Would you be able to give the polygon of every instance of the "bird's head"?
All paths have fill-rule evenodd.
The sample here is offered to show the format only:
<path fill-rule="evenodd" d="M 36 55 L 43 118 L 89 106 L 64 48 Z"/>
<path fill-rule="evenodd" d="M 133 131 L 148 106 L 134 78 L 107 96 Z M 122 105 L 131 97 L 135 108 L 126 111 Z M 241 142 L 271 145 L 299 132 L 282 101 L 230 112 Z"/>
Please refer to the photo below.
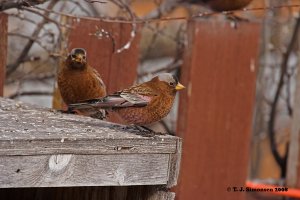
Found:
<path fill-rule="evenodd" d="M 162 73 L 152 79 L 151 78 L 151 82 L 158 82 L 156 83 L 159 87 L 159 88 L 165 91 L 170 91 L 170 93 L 176 93 L 176 91 L 181 90 L 185 88 L 178 80 L 177 77 L 169 73 Z"/>
<path fill-rule="evenodd" d="M 82 48 L 73 48 L 68 56 L 67 61 L 68 62 L 70 67 L 74 69 L 81 69 L 85 68 L 87 61 L 86 57 L 87 55 L 86 50 Z"/>

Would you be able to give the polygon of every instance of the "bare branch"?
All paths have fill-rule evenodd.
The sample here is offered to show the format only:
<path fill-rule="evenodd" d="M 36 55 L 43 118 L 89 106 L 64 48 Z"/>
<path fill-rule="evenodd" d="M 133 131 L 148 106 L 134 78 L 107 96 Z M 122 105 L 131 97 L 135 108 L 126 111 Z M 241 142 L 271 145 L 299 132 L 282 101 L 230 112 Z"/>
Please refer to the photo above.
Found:
<path fill-rule="evenodd" d="M 49 0 L 13 0 L 15 1 L 0 0 L 0 11 L 4 11 L 5 10 L 14 8 L 21 9 L 25 7 L 29 7 L 44 3 Z"/>
<path fill-rule="evenodd" d="M 39 41 L 39 38 L 31 37 L 33 36 L 24 35 L 20 33 L 8 33 L 9 36 L 14 36 L 21 37 L 27 39 L 31 41 L 33 41 L 41 47 L 47 51 L 49 50 L 40 42 L 42 41 Z M 23 57 L 25 58 L 21 60 L 20 63 L 24 62 L 25 60 L 26 62 L 26 57 Z"/>
<path fill-rule="evenodd" d="M 156 9 L 152 11 L 147 15 L 142 18 L 145 19 L 150 19 L 159 18 L 164 14 L 166 14 L 172 11 L 179 4 L 180 0 L 164 0 Z"/>
<path fill-rule="evenodd" d="M 294 69 L 292 73 L 287 73 L 286 76 L 287 80 L 286 81 L 286 102 L 288 113 L 290 117 L 293 115 L 293 109 L 291 103 L 291 78 L 295 70 Z"/>
<path fill-rule="evenodd" d="M 86 2 L 91 3 L 107 3 L 107 2 L 96 0 L 85 0 Z"/>
<path fill-rule="evenodd" d="M 36 25 L 36 21 L 33 20 L 25 17 L 26 16 L 20 15 L 20 13 L 16 14 L 9 14 L 10 17 L 14 17 L 19 19 L 20 20 L 28 22 L 32 24 Z"/>
<path fill-rule="evenodd" d="M 273 102 L 271 106 L 270 117 L 270 119 L 268 123 L 268 132 L 270 139 L 270 144 L 272 153 L 278 165 L 280 166 L 281 170 L 281 177 L 285 177 L 287 156 L 281 157 L 281 156 L 278 151 L 275 138 L 275 127 L 274 129 L 275 124 L 276 114 L 276 110 L 279 98 L 280 98 L 280 94 L 282 90 L 284 84 L 284 80 L 285 76 L 286 76 L 288 63 L 291 53 L 295 47 L 299 32 L 300 24 L 300 17 L 299 17 L 294 28 L 293 34 L 286 52 L 284 55 L 283 60 L 281 66 L 281 70 L 280 79 L 278 84 Z"/>
<path fill-rule="evenodd" d="M 35 40 L 30 39 L 23 49 L 21 54 L 20 55 L 17 59 L 15 63 L 12 64 L 7 66 L 7 76 L 8 76 L 13 72 L 14 72 L 27 56 L 28 53 L 33 45 L 35 41 Z M 32 35 L 33 38 L 37 38 L 40 32 L 43 28 L 44 24 L 48 22 L 48 19 L 44 18 L 43 19 L 40 23 L 38 23 L 36 28 Z M 55 5 L 58 1 L 59 0 L 52 0 L 49 4 L 47 8 L 51 10 Z M 49 12 L 45 12 L 45 16 L 47 17 L 51 14 Z"/>
<path fill-rule="evenodd" d="M 75 4 L 75 6 L 76 6 L 83 12 L 88 16 L 90 16 L 91 15 L 89 11 L 83 7 L 81 3 L 73 0 L 70 0 L 71 3 Z"/>
<path fill-rule="evenodd" d="M 163 67 L 153 71 L 139 73 L 138 76 L 139 78 L 145 76 L 149 75 L 150 74 L 155 74 L 163 72 L 170 72 L 174 70 L 178 69 L 182 66 L 183 62 L 181 59 L 178 59 L 176 58 L 172 61 L 173 62 Z"/>
<path fill-rule="evenodd" d="M 33 8 L 23 8 L 23 10 L 25 10 L 29 12 L 33 13 L 42 17 L 43 18 L 44 18 L 45 23 L 44 21 L 43 25 L 46 23 L 51 22 L 55 24 L 59 27 L 60 25 L 58 22 L 49 17 L 50 14 L 44 14 L 39 12 Z"/>
<path fill-rule="evenodd" d="M 114 38 L 110 32 L 98 27 L 97 25 L 96 27 L 96 31 L 97 32 L 88 34 L 96 37 L 98 38 L 96 39 L 100 39 L 104 37 L 109 38 L 110 38 L 110 39 L 112 43 L 112 49 L 114 53 L 115 51 L 116 46 L 115 42 L 116 43 Z"/>
<path fill-rule="evenodd" d="M 114 0 L 110 0 L 121 8 L 125 9 L 128 13 L 132 21 L 131 26 L 132 24 L 132 28 L 131 32 L 130 37 L 126 44 L 125 44 L 114 52 L 119 53 L 120 53 L 125 50 L 129 49 L 136 35 L 137 30 L 136 17 L 134 13 L 133 13 L 131 9 L 128 5 L 121 1 Z"/>

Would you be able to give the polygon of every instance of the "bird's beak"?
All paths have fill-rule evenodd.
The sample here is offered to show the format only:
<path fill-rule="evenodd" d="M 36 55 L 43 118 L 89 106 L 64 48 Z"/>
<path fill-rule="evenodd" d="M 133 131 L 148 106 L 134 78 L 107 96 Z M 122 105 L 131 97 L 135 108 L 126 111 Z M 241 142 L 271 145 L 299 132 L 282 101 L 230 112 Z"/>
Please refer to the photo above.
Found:
<path fill-rule="evenodd" d="M 83 59 L 83 55 L 79 54 L 76 54 L 76 56 L 74 60 L 77 62 L 82 63 Z"/>
<path fill-rule="evenodd" d="M 185 88 L 185 86 L 184 86 L 180 83 L 178 81 L 178 83 L 175 88 L 176 90 L 180 90 Z"/>

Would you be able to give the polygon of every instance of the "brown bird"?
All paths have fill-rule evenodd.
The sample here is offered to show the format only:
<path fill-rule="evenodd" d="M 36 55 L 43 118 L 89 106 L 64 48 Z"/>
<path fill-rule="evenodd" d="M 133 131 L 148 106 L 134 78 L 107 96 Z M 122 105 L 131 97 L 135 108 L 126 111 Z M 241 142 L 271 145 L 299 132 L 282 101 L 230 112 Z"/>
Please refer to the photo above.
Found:
<path fill-rule="evenodd" d="M 57 83 L 63 100 L 67 105 L 89 99 L 100 98 L 106 96 L 106 87 L 101 78 L 98 72 L 87 63 L 87 54 L 85 49 L 79 48 L 74 48 L 70 53 L 67 58 L 63 63 L 62 69 L 58 72 L 58 79 Z M 99 112 L 94 110 L 93 117 L 102 116 L 102 111 Z M 81 112 L 81 114 L 88 115 L 85 113 Z"/>
<path fill-rule="evenodd" d="M 200 4 L 210 8 L 212 10 L 220 12 L 223 11 L 230 11 L 240 9 L 245 7 L 253 0 L 182 0 L 182 2 L 187 2 L 196 4 Z"/>
<path fill-rule="evenodd" d="M 139 84 L 99 99 L 93 99 L 83 102 L 69 105 L 70 109 L 79 110 L 84 110 L 93 108 L 96 109 L 109 109 L 117 113 L 123 120 L 129 124 L 137 125 L 141 126 L 153 123 L 160 120 L 167 115 L 170 111 L 174 101 L 175 96 L 177 91 L 186 87 L 179 83 L 176 77 L 168 73 L 163 73 L 151 79 L 150 81 Z"/>

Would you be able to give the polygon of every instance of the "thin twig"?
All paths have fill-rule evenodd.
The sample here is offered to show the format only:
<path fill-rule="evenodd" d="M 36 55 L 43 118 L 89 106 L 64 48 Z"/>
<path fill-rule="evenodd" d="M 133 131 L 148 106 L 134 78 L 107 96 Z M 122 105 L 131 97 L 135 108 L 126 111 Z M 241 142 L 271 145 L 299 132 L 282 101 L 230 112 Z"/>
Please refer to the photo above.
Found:
<path fill-rule="evenodd" d="M 179 3 L 180 0 L 164 0 L 156 9 L 150 12 L 150 13 L 143 17 L 144 20 L 152 19 L 157 18 L 161 18 L 162 14 L 170 13 L 173 9 L 174 10 Z"/>
<path fill-rule="evenodd" d="M 87 15 L 90 16 L 90 12 L 85 8 L 83 7 L 81 3 L 74 0 L 69 0 L 70 2 L 74 4 L 83 12 Z"/>
<path fill-rule="evenodd" d="M 97 37 L 97 39 L 108 38 L 111 40 L 112 44 L 112 52 L 113 54 L 116 50 L 115 47 L 116 49 L 116 44 L 114 36 L 108 31 L 104 30 L 104 29 L 97 26 L 96 27 L 95 26 L 96 30 L 94 33 L 90 33 L 89 35 Z"/>
<path fill-rule="evenodd" d="M 18 13 L 18 14 L 11 13 L 10 12 L 9 17 L 14 17 L 19 19 L 20 20 L 28 22 L 34 25 L 36 25 L 36 21 L 35 21 L 31 19 L 27 18 L 24 16 Z"/>
<path fill-rule="evenodd" d="M 40 81 L 44 81 L 48 79 L 53 79 L 55 76 L 55 74 L 51 72 L 52 73 L 48 73 L 34 74 L 26 74 L 26 76 L 21 77 L 13 78 L 6 80 L 6 84 L 10 84 L 21 80 L 21 81 L 28 80 Z"/>
<path fill-rule="evenodd" d="M 155 31 L 153 35 L 152 34 L 151 39 L 144 55 L 144 56 L 149 55 L 149 54 L 155 47 L 156 42 L 158 39 L 160 29 L 160 24 L 159 23 L 155 23 L 155 27 L 154 29 L 158 31 Z M 163 29 L 166 27 L 162 27 L 161 29 Z M 141 59 L 144 60 L 144 58 Z"/>
<path fill-rule="evenodd" d="M 150 23 L 155 22 L 170 21 L 185 20 L 185 21 L 194 19 L 196 18 L 210 16 L 214 15 L 227 14 L 228 16 L 228 12 L 222 11 L 224 12 L 201 12 L 197 14 L 193 15 L 189 17 L 183 16 L 185 17 L 164 17 L 157 19 L 141 19 L 135 18 L 135 23 L 140 24 Z M 230 13 L 248 12 L 257 11 L 262 11 L 278 9 L 285 8 L 296 8 L 300 7 L 300 4 L 294 4 L 292 5 L 284 5 L 267 7 L 253 8 L 245 8 L 241 10 L 239 10 L 231 11 Z M 52 10 L 37 7 L 34 8 L 37 9 L 54 13 L 59 15 L 71 17 L 76 17 L 79 19 L 90 19 L 95 20 L 95 18 L 93 17 L 80 16 L 76 16 L 62 12 L 59 12 Z M 104 18 L 100 18 L 99 16 L 98 20 L 106 22 L 127 23 L 133 24 L 133 20 L 119 19 L 112 19 L 108 17 Z"/>
<path fill-rule="evenodd" d="M 129 49 L 136 35 L 137 31 L 136 17 L 134 13 L 133 13 L 131 9 L 128 5 L 121 1 L 112 0 L 110 0 L 121 8 L 125 9 L 128 13 L 131 19 L 132 23 L 131 22 L 132 29 L 130 33 L 130 37 L 127 42 L 126 44 L 122 45 L 122 47 L 121 47 L 114 52 L 119 53 L 120 53 L 124 51 L 125 50 Z"/>
<path fill-rule="evenodd" d="M 41 47 L 47 51 L 48 51 L 47 47 L 45 47 L 39 39 L 41 38 L 37 38 L 30 36 L 19 33 L 8 33 L 8 36 L 14 36 L 21 37 L 27 39 L 31 41 L 33 41 Z M 26 61 L 26 57 L 24 57 L 24 59 L 19 62 L 22 63 L 25 61 Z"/>
<path fill-rule="evenodd" d="M 29 12 L 33 13 L 42 17 L 43 19 L 44 17 L 45 23 L 46 23 L 50 22 L 54 24 L 58 27 L 59 31 L 60 31 L 59 27 L 63 27 L 70 28 L 68 25 L 62 24 L 51 18 L 50 18 L 48 14 L 41 13 L 36 10 L 37 9 L 31 8 L 26 8 L 22 9 L 25 10 Z M 59 0 L 54 0 L 57 1 Z M 45 12 L 47 12 L 46 10 Z"/>
<path fill-rule="evenodd" d="M 273 102 L 271 106 L 270 117 L 268 124 L 268 132 L 270 139 L 270 145 L 272 153 L 278 165 L 280 166 L 281 170 L 281 178 L 285 177 L 286 171 L 286 162 L 287 160 L 286 155 L 283 157 L 279 154 L 276 143 L 275 136 L 275 128 L 276 110 L 281 91 L 283 87 L 284 83 L 284 79 L 286 75 L 288 64 L 289 59 L 292 52 L 296 45 L 296 41 L 298 37 L 300 25 L 300 17 L 298 17 L 291 39 L 286 52 L 284 55 L 283 60 L 281 66 L 281 72 L 279 81 L 274 98 Z"/>
<path fill-rule="evenodd" d="M 14 8 L 21 9 L 25 7 L 29 7 L 34 6 L 36 5 L 45 3 L 45 2 L 49 0 L 23 0 L 11 1 L 13 0 L 8 1 L 4 0 L 6 1 L 1 1 L 0 4 L 0 11 L 8 10 L 9 9 Z"/>
<path fill-rule="evenodd" d="M 17 59 L 15 63 L 12 64 L 7 66 L 7 74 L 6 72 L 7 77 L 17 69 L 21 62 L 22 63 L 24 59 L 25 58 L 26 58 L 28 53 L 33 45 L 35 41 L 36 40 L 29 40 L 23 49 L 20 55 Z M 37 38 L 40 32 L 43 28 L 44 24 L 48 22 L 49 21 L 45 18 L 43 18 L 43 20 L 39 23 L 38 23 L 36 28 L 32 35 L 33 38 Z M 47 7 L 48 10 L 50 10 L 55 6 L 58 1 L 59 0 L 52 0 Z M 47 16 L 47 18 L 50 14 L 50 12 L 45 12 L 45 16 Z"/>
<path fill-rule="evenodd" d="M 287 79 L 286 84 L 286 100 L 287 110 L 290 117 L 293 115 L 293 109 L 291 103 L 291 78 L 293 74 L 292 72 L 291 74 L 289 73 L 286 74 Z"/>
<path fill-rule="evenodd" d="M 138 76 L 139 78 L 144 76 L 148 76 L 150 74 L 156 74 L 162 72 L 170 72 L 174 70 L 179 69 L 183 62 L 182 59 L 178 59 L 176 58 L 172 61 L 173 62 L 163 67 L 156 70 L 151 71 L 147 72 L 143 72 L 138 74 Z"/>

